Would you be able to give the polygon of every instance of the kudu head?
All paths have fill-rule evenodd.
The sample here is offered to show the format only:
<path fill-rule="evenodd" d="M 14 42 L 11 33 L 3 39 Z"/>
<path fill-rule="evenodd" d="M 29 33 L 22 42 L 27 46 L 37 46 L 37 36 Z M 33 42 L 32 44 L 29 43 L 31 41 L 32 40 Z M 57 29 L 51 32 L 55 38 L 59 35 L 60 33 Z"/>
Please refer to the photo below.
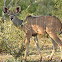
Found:
<path fill-rule="evenodd" d="M 22 22 L 24 21 L 19 19 L 15 16 L 20 13 L 21 13 L 21 7 L 19 6 L 14 7 L 15 10 L 13 10 L 13 4 L 12 5 L 10 8 L 11 3 L 13 3 L 13 0 L 11 0 L 11 1 L 7 7 L 6 6 L 6 0 L 4 0 L 4 2 L 3 11 L 5 15 L 9 15 L 9 16 L 11 20 L 15 26 L 19 26 L 19 24 L 22 28 Z"/>
<path fill-rule="evenodd" d="M 11 1 L 8 5 L 7 7 L 6 4 L 6 0 L 4 0 L 4 2 L 3 11 L 5 15 L 9 15 L 9 16 L 11 20 L 19 13 L 21 13 L 21 7 L 19 6 L 15 7 L 15 10 L 11 11 L 11 9 L 13 9 L 13 5 L 12 2 L 13 4 L 13 0 L 11 0 Z M 12 3 L 12 7 L 11 6 Z"/>

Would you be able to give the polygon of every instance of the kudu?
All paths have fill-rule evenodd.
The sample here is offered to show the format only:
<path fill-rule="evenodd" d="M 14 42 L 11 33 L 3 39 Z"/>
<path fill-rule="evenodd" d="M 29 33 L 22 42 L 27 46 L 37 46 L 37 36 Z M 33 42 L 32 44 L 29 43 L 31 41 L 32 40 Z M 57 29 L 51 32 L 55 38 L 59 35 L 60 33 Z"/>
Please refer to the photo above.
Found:
<path fill-rule="evenodd" d="M 18 19 L 16 15 L 15 14 L 17 11 L 18 14 L 20 11 L 20 7 L 17 7 L 16 9 L 16 12 L 15 12 L 11 12 L 10 11 L 9 16 L 11 20 L 15 26 L 19 26 L 20 25 L 23 30 L 26 34 L 25 47 L 25 54 L 24 59 L 26 59 L 27 54 L 29 46 L 30 40 L 31 37 L 34 36 L 35 36 L 35 41 L 39 52 L 40 58 L 41 61 L 42 59 L 42 54 L 40 52 L 39 44 L 38 43 L 37 34 L 42 35 L 49 34 L 50 37 L 52 41 L 53 45 L 53 50 L 50 56 L 46 58 L 49 60 L 51 60 L 58 45 L 60 46 L 61 56 L 61 62 L 62 62 L 62 42 L 58 37 L 56 33 L 57 31 L 59 33 L 62 27 L 62 24 L 58 18 L 53 16 L 38 16 L 40 17 L 36 16 L 31 16 L 31 15 L 26 17 L 25 21 L 27 21 L 27 23 L 23 24 L 24 23 L 23 20 Z M 8 13 L 9 12 L 8 8 L 4 6 L 3 8 L 4 12 L 4 13 Z"/>

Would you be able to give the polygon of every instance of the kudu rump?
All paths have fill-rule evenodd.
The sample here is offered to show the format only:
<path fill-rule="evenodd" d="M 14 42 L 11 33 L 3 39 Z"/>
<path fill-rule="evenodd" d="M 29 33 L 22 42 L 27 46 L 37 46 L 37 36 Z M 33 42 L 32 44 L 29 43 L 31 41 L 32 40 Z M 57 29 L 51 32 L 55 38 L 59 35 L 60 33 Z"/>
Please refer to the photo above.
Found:
<path fill-rule="evenodd" d="M 42 59 L 42 54 L 40 52 L 39 44 L 38 43 L 37 34 L 44 35 L 47 33 L 47 35 L 48 33 L 52 41 L 53 45 L 53 50 L 50 56 L 46 58 L 49 60 L 51 60 L 58 45 L 60 46 L 61 56 L 61 62 L 62 62 L 62 42 L 58 37 L 56 33 L 57 31 L 59 33 L 62 27 L 62 24 L 59 19 L 53 16 L 38 16 L 40 17 L 34 16 L 27 16 L 25 20 L 26 21 L 28 22 L 23 25 L 23 20 L 18 19 L 15 14 L 17 12 L 18 13 L 19 13 L 21 8 L 20 7 L 19 5 L 16 9 L 16 12 L 11 12 L 10 12 L 6 6 L 4 5 L 3 9 L 4 11 L 4 13 L 9 13 L 9 16 L 11 20 L 15 26 L 19 26 L 20 25 L 23 30 L 26 34 L 25 47 L 25 54 L 24 58 L 26 61 L 26 58 L 29 46 L 30 40 L 31 37 L 34 36 L 35 36 L 35 41 L 39 52 L 40 58 L 41 61 Z M 5 1 L 7 0 L 5 0 L 4 3 L 5 5 Z"/>

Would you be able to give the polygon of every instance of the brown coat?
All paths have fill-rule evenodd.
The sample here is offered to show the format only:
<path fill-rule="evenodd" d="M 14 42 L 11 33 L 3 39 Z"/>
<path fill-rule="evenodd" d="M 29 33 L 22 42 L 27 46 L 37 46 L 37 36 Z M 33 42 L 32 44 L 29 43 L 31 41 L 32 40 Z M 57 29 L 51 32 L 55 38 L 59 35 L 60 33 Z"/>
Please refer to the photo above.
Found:
<path fill-rule="evenodd" d="M 33 16 L 29 16 L 26 18 L 27 24 L 26 23 L 23 27 L 23 29 L 26 33 L 31 32 L 29 34 L 33 35 L 38 34 L 42 35 L 46 34 L 47 30 L 49 33 L 51 31 L 60 33 L 59 32 L 60 30 L 62 26 L 61 27 L 62 24 L 59 19 L 54 16 L 41 16 L 37 17 Z"/>

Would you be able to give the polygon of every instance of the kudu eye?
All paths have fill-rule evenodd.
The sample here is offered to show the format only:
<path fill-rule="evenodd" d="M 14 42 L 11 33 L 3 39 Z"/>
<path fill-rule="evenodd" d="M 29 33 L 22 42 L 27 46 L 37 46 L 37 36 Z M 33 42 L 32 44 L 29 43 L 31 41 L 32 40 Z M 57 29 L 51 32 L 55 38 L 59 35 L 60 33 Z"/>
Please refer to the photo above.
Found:
<path fill-rule="evenodd" d="M 13 20 L 13 18 L 10 19 Z"/>

